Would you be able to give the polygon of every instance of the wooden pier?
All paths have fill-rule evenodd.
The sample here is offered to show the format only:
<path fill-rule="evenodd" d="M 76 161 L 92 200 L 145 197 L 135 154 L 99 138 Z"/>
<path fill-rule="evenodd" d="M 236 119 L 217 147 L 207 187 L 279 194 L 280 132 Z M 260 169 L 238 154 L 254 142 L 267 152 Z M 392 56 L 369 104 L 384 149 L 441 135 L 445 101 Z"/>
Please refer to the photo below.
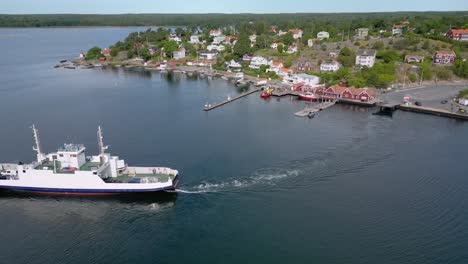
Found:
<path fill-rule="evenodd" d="M 304 109 L 295 113 L 296 116 L 300 117 L 304 117 L 308 116 L 309 113 L 315 113 L 325 109 L 332 106 L 337 102 L 335 101 L 327 101 L 308 107 L 307 107 Z"/>
<path fill-rule="evenodd" d="M 238 95 L 234 97 L 209 106 L 205 106 L 204 109 L 204 111 L 209 111 L 224 105 L 251 94 L 262 90 L 262 88 L 256 88 L 254 89 Z"/>

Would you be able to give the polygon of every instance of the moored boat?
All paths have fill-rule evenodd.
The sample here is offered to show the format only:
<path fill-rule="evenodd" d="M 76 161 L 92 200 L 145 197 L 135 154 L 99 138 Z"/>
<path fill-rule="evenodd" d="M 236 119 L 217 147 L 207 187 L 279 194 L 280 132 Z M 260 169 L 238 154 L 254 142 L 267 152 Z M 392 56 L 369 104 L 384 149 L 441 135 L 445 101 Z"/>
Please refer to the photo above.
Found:
<path fill-rule="evenodd" d="M 260 93 L 260 97 L 264 99 L 268 98 L 272 95 L 273 89 L 271 88 L 265 88 L 261 94 Z"/>
<path fill-rule="evenodd" d="M 144 193 L 175 189 L 178 182 L 178 171 L 165 167 L 132 167 L 127 165 L 124 160 L 105 152 L 108 147 L 103 145 L 102 129 L 98 128 L 98 139 L 100 154 L 95 156 L 85 156 L 85 146 L 78 144 L 65 144 L 55 152 L 46 155 L 42 153 L 37 129 L 33 125 L 33 133 L 35 141 L 35 150 L 37 154 L 37 160 L 30 164 L 0 164 L 0 189 L 6 189 L 16 191 L 24 191 L 38 193 L 69 195 L 106 195 L 130 193 Z"/>
<path fill-rule="evenodd" d="M 298 96 L 299 100 L 312 101 L 316 101 L 318 100 L 318 96 L 313 93 L 302 93 L 304 94 L 299 94 Z"/>

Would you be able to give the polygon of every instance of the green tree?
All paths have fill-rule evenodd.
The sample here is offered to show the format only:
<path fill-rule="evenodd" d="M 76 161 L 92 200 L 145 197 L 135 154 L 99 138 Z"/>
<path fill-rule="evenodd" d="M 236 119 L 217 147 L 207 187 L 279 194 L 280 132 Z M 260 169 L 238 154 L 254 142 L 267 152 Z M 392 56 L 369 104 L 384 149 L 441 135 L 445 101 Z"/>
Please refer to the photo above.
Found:
<path fill-rule="evenodd" d="M 293 36 L 291 32 L 288 32 L 288 33 L 282 36 L 281 35 L 281 40 L 284 44 L 289 46 L 290 45 L 294 42 L 294 40 Z"/>
<path fill-rule="evenodd" d="M 426 61 L 422 63 L 421 63 L 420 67 L 422 76 L 422 80 L 432 80 L 432 70 L 430 64 Z"/>
<path fill-rule="evenodd" d="M 277 49 L 279 53 L 283 53 L 286 49 L 287 50 L 285 46 L 281 45 L 278 45 Z"/>
<path fill-rule="evenodd" d="M 167 41 L 163 44 L 164 52 L 165 52 L 167 57 L 172 57 L 173 52 L 175 52 L 179 47 L 178 43 L 175 41 Z"/>
<path fill-rule="evenodd" d="M 190 56 L 192 57 L 196 57 L 197 55 L 197 51 L 193 44 L 186 42 L 188 43 L 184 43 L 184 48 L 186 49 L 186 53 Z"/>
<path fill-rule="evenodd" d="M 101 48 L 100 48 L 96 46 L 88 50 L 88 51 L 85 57 L 86 60 L 90 60 L 99 58 L 101 55 Z"/>
<path fill-rule="evenodd" d="M 234 54 L 240 57 L 246 54 L 250 53 L 251 49 L 250 45 L 250 41 L 248 36 L 246 33 L 242 33 L 239 37 L 237 42 L 235 46 L 234 47 Z"/>
<path fill-rule="evenodd" d="M 438 80 L 448 80 L 452 78 L 452 72 L 446 68 L 444 67 L 437 67 L 434 69 L 435 73 L 435 74 Z"/>
<path fill-rule="evenodd" d="M 355 54 L 352 50 L 347 47 L 344 47 L 340 52 L 337 60 L 345 67 L 353 67 L 355 63 Z"/>
<path fill-rule="evenodd" d="M 283 64 L 285 68 L 290 68 L 292 65 L 292 61 L 293 60 L 290 59 L 286 60 Z"/>
<path fill-rule="evenodd" d="M 260 49 L 264 49 L 269 47 L 271 43 L 270 42 L 270 38 L 268 36 L 264 35 L 258 35 L 256 40 L 256 44 Z"/>

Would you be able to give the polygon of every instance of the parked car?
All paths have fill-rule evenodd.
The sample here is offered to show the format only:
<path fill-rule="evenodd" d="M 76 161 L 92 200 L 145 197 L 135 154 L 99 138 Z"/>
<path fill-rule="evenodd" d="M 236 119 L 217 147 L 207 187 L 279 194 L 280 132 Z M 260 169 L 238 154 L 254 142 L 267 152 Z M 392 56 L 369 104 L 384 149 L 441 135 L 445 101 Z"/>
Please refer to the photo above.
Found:
<path fill-rule="evenodd" d="M 441 104 L 447 104 L 449 102 L 447 100 L 443 100 L 442 102 L 441 100 Z"/>
<path fill-rule="evenodd" d="M 421 102 L 417 101 L 415 103 L 416 106 L 422 106 Z"/>

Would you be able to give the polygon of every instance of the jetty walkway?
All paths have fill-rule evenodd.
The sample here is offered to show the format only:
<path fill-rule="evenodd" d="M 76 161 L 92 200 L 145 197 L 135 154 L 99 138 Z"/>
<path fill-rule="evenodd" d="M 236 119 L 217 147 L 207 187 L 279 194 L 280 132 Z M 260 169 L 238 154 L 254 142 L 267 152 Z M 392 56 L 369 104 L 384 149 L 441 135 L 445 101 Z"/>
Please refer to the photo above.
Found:
<path fill-rule="evenodd" d="M 238 95 L 232 98 L 228 99 L 225 100 L 215 104 L 207 106 L 204 107 L 204 111 L 209 111 L 226 104 L 234 101 L 241 98 L 246 96 L 257 92 L 262 90 L 262 88 L 256 88 L 243 93 Z"/>
<path fill-rule="evenodd" d="M 335 101 L 327 101 L 308 107 L 307 107 L 302 110 L 295 113 L 295 115 L 300 117 L 304 117 L 308 116 L 309 113 L 315 113 L 325 109 L 332 106 L 337 102 Z"/>

